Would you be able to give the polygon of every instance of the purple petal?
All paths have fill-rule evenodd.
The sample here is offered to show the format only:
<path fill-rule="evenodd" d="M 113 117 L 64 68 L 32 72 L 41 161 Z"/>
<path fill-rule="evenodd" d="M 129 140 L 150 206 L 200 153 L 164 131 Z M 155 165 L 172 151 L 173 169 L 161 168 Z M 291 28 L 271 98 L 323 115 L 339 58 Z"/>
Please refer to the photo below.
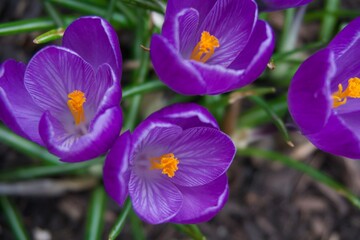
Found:
<path fill-rule="evenodd" d="M 79 54 L 83 59 L 92 65 L 95 70 L 104 63 L 110 64 L 119 80 L 121 76 L 122 58 L 121 59 L 120 45 L 116 33 L 110 24 L 105 20 L 99 17 L 82 17 L 70 24 L 66 30 L 63 37 L 63 45 Z"/>
<path fill-rule="evenodd" d="M 134 210 L 142 220 L 152 224 L 156 224 L 163 223 L 174 217 L 181 208 L 183 199 L 182 194 L 176 186 L 159 175 L 151 175 L 151 176 L 141 173 L 137 174 L 137 171 L 132 171 L 129 184 L 129 192 L 133 205 Z"/>
<path fill-rule="evenodd" d="M 275 11 L 290 8 L 301 6 L 307 4 L 313 0 L 256 0 L 259 6 L 259 10 L 264 11 Z"/>
<path fill-rule="evenodd" d="M 179 32 L 175 35 L 178 39 L 176 41 L 177 45 L 174 46 L 180 51 L 180 52 L 185 59 L 189 59 L 194 48 L 199 40 L 197 39 L 196 38 L 196 33 L 198 26 L 199 19 L 198 12 L 194 9 L 185 9 L 177 15 L 177 20 Z"/>
<path fill-rule="evenodd" d="M 209 221 L 211 219 L 222 209 L 226 202 L 228 198 L 229 189 L 228 187 L 227 176 L 224 174 L 217 179 L 205 185 L 200 186 L 196 187 L 189 187 L 177 186 L 183 195 L 183 203 L 182 207 L 175 217 L 169 221 L 172 222 L 184 224 L 192 224 Z"/>
<path fill-rule="evenodd" d="M 332 91 L 338 91 L 338 84 L 341 83 L 346 86 L 349 79 L 355 77 L 360 77 L 360 57 L 359 59 L 360 51 L 360 17 L 359 17 L 352 21 L 339 33 L 335 37 L 328 46 L 334 53 L 337 70 L 336 76 L 333 79 L 331 86 Z"/>
<path fill-rule="evenodd" d="M 84 61 L 75 53 L 65 48 L 52 46 L 54 47 L 48 47 L 38 52 L 31 60 L 26 70 L 25 77 L 25 86 L 36 104 L 43 109 L 52 112 L 50 113 L 60 119 L 62 123 L 72 124 L 73 118 L 71 113 L 67 106 L 68 94 L 75 90 L 79 90 L 85 93 L 86 98 L 91 102 L 91 96 L 90 94 L 92 86 L 96 84 L 95 79 L 94 72 L 91 66 Z M 86 115 L 86 119 L 92 119 L 94 112 L 89 111 L 85 111 Z M 84 104 L 84 108 L 93 109 L 97 107 L 90 107 L 88 102 Z"/>
<path fill-rule="evenodd" d="M 257 5 L 252 1 L 248 0 L 244 1 L 224 0 L 218 0 L 206 17 L 199 29 L 197 36 L 200 41 L 201 32 L 206 31 L 218 38 L 220 45 L 220 47 L 216 49 L 214 54 L 207 62 L 207 64 L 215 65 L 220 65 L 226 67 L 232 62 L 243 49 L 247 43 L 251 35 L 251 33 L 255 25 L 257 17 Z"/>
<path fill-rule="evenodd" d="M 151 42 L 150 53 L 151 60 L 155 70 L 160 79 L 172 89 L 177 92 L 186 95 L 193 94 L 191 95 L 201 94 L 205 94 L 206 84 L 201 76 L 192 65 L 189 61 L 184 60 L 180 54 L 176 52 L 173 46 L 163 37 L 159 35 L 153 35 Z"/>
<path fill-rule="evenodd" d="M 219 129 L 219 127 L 215 119 L 210 113 L 207 109 L 199 105 L 192 103 L 178 103 L 164 108 L 150 115 L 148 118 L 154 119 L 158 119 L 166 121 L 179 126 L 184 130 L 189 128 L 196 127 L 210 127 L 214 128 Z"/>
<path fill-rule="evenodd" d="M 25 65 L 12 60 L 9 60 L 1 65 L 0 84 L 0 119 L 11 129 L 16 133 L 37 143 L 43 146 L 43 143 L 40 137 L 38 129 L 39 122 L 43 111 L 36 105 L 25 88 L 24 83 L 24 79 Z"/>
<path fill-rule="evenodd" d="M 360 159 L 360 134 L 357 125 L 354 129 L 350 121 L 349 123 L 349 118 L 342 119 L 334 114 L 331 114 L 325 126 L 321 128 L 317 133 L 311 134 L 305 136 L 317 147 L 322 150 L 333 154 L 355 159 Z M 352 117 L 359 116 L 357 115 Z"/>
<path fill-rule="evenodd" d="M 334 64 L 334 54 L 328 49 L 323 49 L 313 55 L 302 64 L 296 73 L 289 87 L 288 100 L 290 114 L 301 130 L 303 134 L 307 135 L 318 132 L 327 122 L 331 112 L 331 108 L 332 104 L 330 88 L 330 81 L 333 77 L 337 68 Z"/>
<path fill-rule="evenodd" d="M 218 130 L 213 128 L 198 127 L 185 130 L 180 137 L 178 137 L 176 141 L 168 142 L 170 151 L 179 160 L 178 169 L 171 181 L 178 185 L 185 186 L 198 186 L 206 184 L 223 175 L 230 165 L 235 154 L 235 146 L 228 136 Z"/>
<path fill-rule="evenodd" d="M 103 174 L 103 180 L 106 191 L 121 207 L 128 196 L 128 186 L 130 177 L 129 162 L 130 155 L 131 151 L 131 136 L 129 130 L 121 135 L 112 147 L 106 158 L 104 165 Z"/>
<path fill-rule="evenodd" d="M 112 145 L 118 136 L 121 129 L 122 121 L 122 115 L 119 107 L 114 107 L 109 109 L 108 109 L 101 115 L 93 119 L 93 123 L 91 123 L 87 133 L 84 134 L 80 132 L 76 133 L 68 132 L 64 127 L 59 120 L 53 117 L 50 112 L 46 112 L 41 119 L 40 124 L 40 134 L 48 149 L 52 153 L 60 157 L 62 161 L 69 162 L 76 162 L 88 160 L 99 156 L 100 155 L 105 153 Z"/>
<path fill-rule="evenodd" d="M 258 20 L 248 43 L 244 49 L 230 65 L 229 68 L 234 69 L 246 69 L 244 76 L 242 80 L 237 82 L 232 88 L 239 88 L 249 84 L 259 77 L 264 70 L 265 70 L 270 59 L 274 48 L 274 35 L 272 30 L 270 26 L 264 21 Z"/>
<path fill-rule="evenodd" d="M 207 84 L 206 89 L 202 94 L 208 94 L 212 95 L 227 92 L 233 90 L 232 86 L 237 85 L 241 82 L 244 76 L 245 70 L 238 70 L 228 69 L 218 65 L 209 65 L 194 61 L 191 61 L 191 64 L 195 67 L 202 77 L 202 78 L 206 80 Z"/>
<path fill-rule="evenodd" d="M 178 26 L 177 20 L 178 15 L 182 10 L 191 8 L 197 11 L 199 17 L 200 25 L 206 16 L 213 7 L 217 0 L 197 1 L 199 0 L 181 0 L 183 1 L 175 0 L 169 0 L 167 4 L 165 20 L 162 30 L 162 35 L 168 39 L 169 43 L 173 45 L 173 46 L 177 46 L 178 43 L 176 39 L 179 31 Z"/>

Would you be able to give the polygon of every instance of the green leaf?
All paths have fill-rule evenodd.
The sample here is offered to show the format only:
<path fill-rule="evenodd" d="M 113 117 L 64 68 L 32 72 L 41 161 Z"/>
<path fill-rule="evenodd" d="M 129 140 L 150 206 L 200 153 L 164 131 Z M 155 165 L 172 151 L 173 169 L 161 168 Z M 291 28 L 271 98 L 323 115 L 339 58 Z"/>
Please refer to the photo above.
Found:
<path fill-rule="evenodd" d="M 88 213 L 86 221 L 85 235 L 85 239 L 90 240 L 100 240 L 101 238 L 102 233 L 104 225 L 104 216 L 105 208 L 107 200 L 107 197 L 103 187 L 99 186 L 93 191 L 88 209 Z"/>
<path fill-rule="evenodd" d="M 294 169 L 305 174 L 310 177 L 314 180 L 319 182 L 327 186 L 346 198 L 356 207 L 360 209 L 360 198 L 349 190 L 344 186 L 326 174 L 306 164 L 291 158 L 287 156 L 277 152 L 264 150 L 255 148 L 247 148 L 243 149 L 237 149 L 237 155 L 242 156 L 263 158 L 263 159 L 282 163 L 284 165 Z"/>
<path fill-rule="evenodd" d="M 28 235 L 25 230 L 22 220 L 16 208 L 6 196 L 0 196 L 0 205 L 1 213 L 5 216 L 8 223 L 14 235 L 14 239 L 21 240 L 26 240 L 30 239 Z"/>
<path fill-rule="evenodd" d="M 133 96 L 141 94 L 158 90 L 165 89 L 168 87 L 161 82 L 157 80 L 155 81 L 151 81 L 138 85 L 128 87 L 124 87 L 122 96 L 124 100 L 124 98 L 128 98 Z"/>
<path fill-rule="evenodd" d="M 65 30 L 66 29 L 60 28 L 56 29 L 54 29 L 49 31 L 45 33 L 40 35 L 33 40 L 34 43 L 37 44 L 42 44 L 46 43 L 62 38 Z"/>
<path fill-rule="evenodd" d="M 0 36 L 10 35 L 15 34 L 30 32 L 34 31 L 47 30 L 51 29 L 56 27 L 55 23 L 49 18 L 37 18 L 33 19 L 29 19 L 10 22 L 0 24 Z"/>
<path fill-rule="evenodd" d="M 190 237 L 194 240 L 205 240 L 206 238 L 201 232 L 197 225 L 191 224 L 189 225 L 177 224 L 172 225 L 180 232 L 181 232 L 189 237 Z"/>

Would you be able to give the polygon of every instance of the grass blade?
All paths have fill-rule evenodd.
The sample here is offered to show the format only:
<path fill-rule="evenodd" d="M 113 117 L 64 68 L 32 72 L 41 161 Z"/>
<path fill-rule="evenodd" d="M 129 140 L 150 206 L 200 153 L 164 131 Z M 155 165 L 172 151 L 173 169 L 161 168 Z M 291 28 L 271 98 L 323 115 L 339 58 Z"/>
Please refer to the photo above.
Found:
<path fill-rule="evenodd" d="M 259 157 L 267 160 L 279 162 L 286 166 L 287 166 L 305 174 L 312 178 L 312 179 L 321 183 L 329 187 L 347 199 L 356 207 L 360 209 L 360 198 L 354 194 L 344 186 L 329 176 L 314 168 L 308 165 L 277 152 L 270 151 L 254 148 L 248 148 L 244 149 L 238 149 L 236 154 L 240 156 L 253 157 Z"/>
<path fill-rule="evenodd" d="M 55 23 L 49 18 L 38 18 L 34 19 L 29 19 L 10 22 L 0 24 L 0 36 L 10 35 L 35 31 L 45 30 L 49 30 L 56 27 Z"/>
<path fill-rule="evenodd" d="M 119 216 L 115 223 L 110 231 L 108 240 L 114 240 L 121 232 L 125 224 L 125 222 L 128 216 L 131 209 L 131 204 L 130 199 L 127 199 L 123 207 L 122 211 Z"/>
<path fill-rule="evenodd" d="M 24 226 L 16 208 L 10 201 L 6 196 L 0 196 L 0 208 L 2 213 L 6 218 L 11 229 L 15 237 L 14 239 L 21 240 L 27 240 L 29 239 L 28 235 L 25 230 Z"/>
<path fill-rule="evenodd" d="M 101 238 L 102 233 L 104 225 L 104 215 L 107 198 L 106 194 L 103 187 L 99 186 L 93 191 L 88 209 L 88 214 L 86 222 L 85 235 L 85 239 L 90 240 L 100 240 Z"/>
<path fill-rule="evenodd" d="M 174 224 L 174 226 L 178 231 L 183 233 L 189 237 L 190 237 L 194 240 L 205 240 L 206 238 L 201 232 L 198 227 L 197 225 L 192 224 L 188 225 L 178 224 Z"/>
<path fill-rule="evenodd" d="M 126 98 L 141 94 L 158 90 L 163 89 L 167 89 L 167 86 L 163 83 L 159 81 L 150 81 L 139 85 L 133 86 L 124 88 L 123 91 L 123 96 L 122 94 L 123 99 Z"/>

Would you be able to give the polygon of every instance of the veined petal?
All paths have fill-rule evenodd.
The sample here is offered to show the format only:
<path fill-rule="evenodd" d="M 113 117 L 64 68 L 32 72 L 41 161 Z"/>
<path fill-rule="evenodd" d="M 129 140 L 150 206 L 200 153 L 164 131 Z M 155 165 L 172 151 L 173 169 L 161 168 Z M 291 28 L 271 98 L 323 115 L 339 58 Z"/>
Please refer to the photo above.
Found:
<path fill-rule="evenodd" d="M 203 31 L 208 31 L 218 39 L 220 43 L 220 47 L 216 49 L 214 54 L 212 56 L 206 63 L 212 65 L 218 65 L 226 67 L 231 64 L 237 56 L 244 48 L 248 42 L 256 22 L 257 16 L 257 6 L 253 1 L 249 0 L 238 1 L 230 0 L 218 0 L 206 17 L 199 29 L 197 35 L 197 39 L 200 39 L 200 36 Z"/>
<path fill-rule="evenodd" d="M 77 53 L 86 61 L 91 64 L 94 69 L 95 70 L 104 63 L 109 64 L 113 69 L 118 80 L 121 78 L 122 65 L 122 61 L 119 42 L 116 33 L 110 24 L 105 20 L 99 17 L 81 17 L 68 26 L 63 37 L 63 46 L 69 48 Z"/>
<path fill-rule="evenodd" d="M 128 187 L 130 176 L 129 161 L 131 153 L 131 147 L 132 145 L 131 140 L 131 136 L 129 130 L 121 135 L 112 147 L 106 158 L 104 165 L 103 174 L 103 180 L 106 191 L 121 207 L 128 196 Z"/>
<path fill-rule="evenodd" d="M 185 9 L 178 14 L 177 17 L 176 22 L 178 25 L 179 32 L 176 35 L 178 39 L 177 41 L 179 46 L 175 45 L 185 59 L 189 59 L 194 48 L 199 40 L 200 39 L 196 39 L 196 32 L 198 27 L 199 17 L 198 13 L 195 9 L 191 8 L 189 9 Z"/>
<path fill-rule="evenodd" d="M 87 133 L 84 134 L 80 133 L 69 133 L 64 127 L 58 119 L 52 116 L 50 112 L 46 112 L 41 119 L 40 124 L 40 134 L 48 149 L 52 153 L 60 157 L 62 161 L 69 162 L 78 162 L 88 160 L 99 156 L 107 151 L 115 141 L 118 136 L 121 129 L 122 121 L 122 115 L 119 107 L 113 107 L 108 109 L 102 114 L 93 119 L 93 123 L 91 123 Z"/>
<path fill-rule="evenodd" d="M 155 70 L 160 79 L 172 89 L 177 92 L 185 95 L 189 95 L 204 94 L 206 87 L 206 83 L 196 69 L 192 65 L 189 61 L 184 60 L 180 54 L 176 52 L 173 46 L 171 46 L 167 39 L 159 35 L 153 35 L 151 42 L 150 51 L 150 56 Z"/>
<path fill-rule="evenodd" d="M 190 187 L 178 186 L 178 188 L 181 192 L 183 196 L 183 203 L 182 207 L 175 217 L 169 221 L 182 224 L 194 224 L 208 221 L 214 217 L 223 207 L 228 199 L 229 191 L 227 176 L 224 174 L 217 179 L 205 185 L 200 186 L 196 187 Z"/>
<path fill-rule="evenodd" d="M 199 105 L 191 103 L 178 103 L 164 108 L 150 115 L 148 118 L 164 120 L 179 126 L 182 127 L 183 130 L 194 127 L 210 127 L 214 128 L 219 129 L 219 127 L 215 119 L 210 113 L 207 109 Z"/>
<path fill-rule="evenodd" d="M 62 124 L 67 123 L 70 125 L 73 121 L 73 118 L 67 104 L 68 98 L 68 94 L 76 90 L 84 92 L 87 99 L 91 99 L 90 89 L 95 83 L 95 75 L 91 66 L 83 60 L 80 56 L 68 49 L 60 47 L 51 46 L 40 51 L 33 57 L 28 66 L 25 73 L 25 86 L 31 96 L 36 104 L 43 109 L 50 111 L 52 115 L 61 120 Z M 85 111 L 87 119 L 92 119 L 94 112 Z M 85 103 L 84 107 L 89 104 Z"/>
<path fill-rule="evenodd" d="M 307 135 L 314 134 L 324 127 L 328 120 L 332 111 L 332 103 L 330 87 L 330 81 L 334 77 L 337 66 L 334 63 L 334 54 L 328 49 L 324 49 L 319 51 L 305 61 L 300 67 L 293 78 L 289 88 L 288 98 L 289 110 L 294 120 L 301 130 L 303 134 Z"/>
<path fill-rule="evenodd" d="M 234 69 L 245 69 L 244 76 L 242 80 L 237 82 L 233 87 L 234 89 L 242 87 L 252 82 L 259 77 L 266 68 L 273 51 L 274 47 L 274 35 L 272 30 L 270 26 L 264 21 L 258 20 L 247 45 L 244 49 L 230 65 L 229 68 Z"/>
<path fill-rule="evenodd" d="M 235 155 L 235 146 L 229 137 L 220 131 L 213 128 L 195 127 L 184 131 L 181 136 L 177 138 L 177 140 L 173 142 L 169 142 L 169 148 L 179 161 L 178 168 L 174 177 L 169 180 L 178 185 L 191 187 L 194 186 L 200 186 L 206 184 L 223 175 L 230 165 Z"/>
<path fill-rule="evenodd" d="M 1 65 L 0 84 L 0 119 L 11 129 L 16 133 L 37 143 L 43 146 L 43 143 L 40 137 L 38 129 L 39 122 L 43 111 L 36 105 L 25 88 L 24 83 L 24 79 L 25 65 L 13 60 L 9 60 Z"/>
<path fill-rule="evenodd" d="M 156 224 L 163 223 L 175 216 L 182 206 L 183 198 L 181 193 L 177 187 L 161 175 L 153 175 L 151 176 L 142 174 L 138 175 L 136 171 L 132 171 L 129 184 L 129 193 L 133 204 L 134 210 L 142 220 L 152 224 Z"/>

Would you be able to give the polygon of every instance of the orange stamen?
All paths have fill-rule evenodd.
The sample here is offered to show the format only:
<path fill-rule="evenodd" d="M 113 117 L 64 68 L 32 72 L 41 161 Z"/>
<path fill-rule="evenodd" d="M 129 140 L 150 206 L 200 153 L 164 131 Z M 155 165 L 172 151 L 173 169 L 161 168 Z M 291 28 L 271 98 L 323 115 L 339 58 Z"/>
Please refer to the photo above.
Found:
<path fill-rule="evenodd" d="M 150 168 L 151 170 L 158 169 L 162 170 L 162 174 L 166 174 L 167 176 L 171 178 L 175 176 L 175 173 L 178 169 L 177 164 L 178 166 L 179 162 L 177 158 L 176 159 L 173 153 L 167 153 L 169 154 L 165 154 L 160 157 L 158 157 L 150 158 L 151 166 Z"/>
<path fill-rule="evenodd" d="M 216 48 L 220 47 L 220 45 L 219 40 L 208 32 L 207 31 L 203 31 L 201 35 L 201 38 L 193 50 L 190 58 L 193 60 L 205 63 L 205 62 L 209 60 L 210 58 L 214 53 Z"/>
<path fill-rule="evenodd" d="M 348 81 L 348 87 L 343 92 L 343 88 L 342 84 L 339 84 L 338 87 L 338 91 L 332 94 L 333 102 L 333 108 L 336 108 L 340 106 L 345 104 L 347 102 L 347 98 L 360 98 L 360 79 L 356 77 L 354 78 L 350 78 Z"/>
<path fill-rule="evenodd" d="M 86 101 L 86 99 L 85 95 L 82 91 L 76 90 L 68 94 L 68 96 L 69 100 L 68 100 L 67 104 L 74 118 L 75 124 L 78 125 L 83 122 L 85 121 L 85 115 L 83 105 Z"/>

